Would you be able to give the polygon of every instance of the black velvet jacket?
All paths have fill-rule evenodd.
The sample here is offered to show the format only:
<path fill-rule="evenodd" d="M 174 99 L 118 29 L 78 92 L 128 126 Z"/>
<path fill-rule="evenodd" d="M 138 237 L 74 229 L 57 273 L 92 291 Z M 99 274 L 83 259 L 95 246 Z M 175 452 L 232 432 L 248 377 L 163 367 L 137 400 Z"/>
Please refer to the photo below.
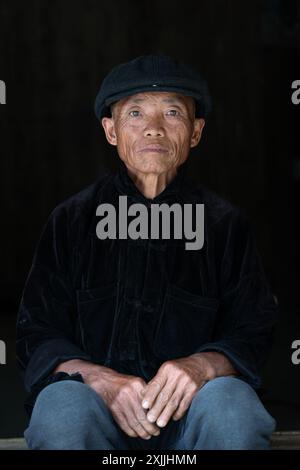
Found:
<path fill-rule="evenodd" d="M 164 361 L 202 351 L 219 351 L 227 356 L 244 379 L 258 390 L 261 385 L 259 371 L 270 349 L 273 327 L 277 317 L 277 307 L 265 277 L 251 227 L 244 212 L 202 185 L 191 183 L 186 176 L 186 163 L 181 167 L 175 179 L 154 200 L 147 199 L 141 194 L 127 174 L 124 164 L 120 163 L 120 171 L 100 178 L 92 185 L 57 206 L 51 214 L 40 237 L 21 300 L 17 324 L 17 360 L 24 374 L 25 386 L 31 394 L 31 408 L 39 390 L 48 383 L 54 368 L 63 361 L 79 358 L 97 363 L 150 380 Z M 128 195 L 128 204 L 140 202 L 148 206 L 152 203 L 205 203 L 205 240 L 203 248 L 197 251 L 187 251 L 184 240 L 100 240 L 96 235 L 96 226 L 99 221 L 96 212 L 97 205 L 107 202 L 117 207 L 119 195 Z"/>

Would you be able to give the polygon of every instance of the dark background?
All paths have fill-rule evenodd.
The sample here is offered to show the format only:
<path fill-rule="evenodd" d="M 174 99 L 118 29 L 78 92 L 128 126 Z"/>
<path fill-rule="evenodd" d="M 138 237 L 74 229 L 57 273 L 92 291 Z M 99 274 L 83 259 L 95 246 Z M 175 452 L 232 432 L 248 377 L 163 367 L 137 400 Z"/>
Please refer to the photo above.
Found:
<path fill-rule="evenodd" d="M 191 171 L 196 179 L 246 210 L 253 224 L 266 273 L 280 306 L 280 319 L 271 356 L 263 372 L 265 392 L 264 404 L 277 420 L 279 430 L 300 429 L 300 367 L 291 363 L 291 342 L 300 338 L 299 233 L 300 168 L 299 119 L 300 108 L 291 103 L 291 82 L 300 78 L 300 2 L 279 0 L 244 1 L 232 0 L 201 0 L 197 2 L 166 0 L 139 1 L 55 0 L 0 1 L 0 79 L 7 83 L 7 105 L 0 105 L 1 272 L 0 277 L 0 339 L 7 342 L 7 365 L 0 365 L 0 437 L 20 436 L 27 422 L 23 408 L 24 390 L 15 362 L 15 323 L 18 306 L 38 236 L 49 214 L 58 203 L 91 183 L 104 171 L 115 168 L 117 157 L 108 145 L 93 112 L 94 99 L 103 78 L 112 66 L 146 53 L 164 53 L 178 58 L 198 69 L 207 78 L 213 101 L 213 110 L 207 121 L 203 138 L 199 146 L 191 155 Z"/>

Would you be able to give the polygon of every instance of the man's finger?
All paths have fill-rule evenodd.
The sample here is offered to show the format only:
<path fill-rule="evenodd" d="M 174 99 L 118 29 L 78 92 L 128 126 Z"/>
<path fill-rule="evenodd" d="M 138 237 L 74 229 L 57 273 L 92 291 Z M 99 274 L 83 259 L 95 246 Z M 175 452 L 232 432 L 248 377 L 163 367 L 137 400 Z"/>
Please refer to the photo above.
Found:
<path fill-rule="evenodd" d="M 168 382 L 165 386 L 157 396 L 155 401 L 151 408 L 150 409 L 147 415 L 148 420 L 151 422 L 156 422 L 158 418 L 161 414 L 162 412 L 168 404 L 170 399 L 174 393 L 174 392 L 177 387 L 177 383 L 176 382 L 172 383 Z M 157 422 L 158 426 L 162 427 L 163 425 Z"/>
<path fill-rule="evenodd" d="M 153 379 L 149 382 L 144 391 L 144 394 L 142 402 L 142 407 L 145 409 L 150 409 L 155 401 L 159 393 L 160 393 L 166 382 L 167 378 L 162 375 L 157 374 Z"/>
<path fill-rule="evenodd" d="M 163 427 L 166 426 L 170 419 L 178 408 L 182 400 L 182 395 L 178 395 L 175 390 L 175 392 L 172 396 L 163 410 L 159 416 L 156 422 L 159 427 Z"/>
<path fill-rule="evenodd" d="M 136 433 L 138 437 L 140 437 L 144 439 L 149 439 L 147 438 L 152 437 L 150 435 L 143 426 L 143 425 L 137 418 L 132 408 L 126 410 L 126 416 L 127 426 L 129 426 Z"/>
<path fill-rule="evenodd" d="M 120 427 L 128 436 L 133 437 L 138 437 L 138 435 L 136 432 L 128 423 L 127 417 L 122 413 L 119 414 L 114 416 L 115 419 Z"/>
<path fill-rule="evenodd" d="M 145 432 L 152 436 L 154 435 L 156 436 L 160 434 L 160 430 L 158 426 L 154 423 L 149 422 L 149 420 L 148 420 L 145 412 L 142 408 L 136 415 L 136 423 L 139 423 L 144 428 Z"/>
<path fill-rule="evenodd" d="M 146 439 L 154 435 L 158 435 L 160 433 L 160 429 L 154 423 L 150 423 L 147 419 L 146 412 L 142 407 L 139 400 L 132 397 L 129 401 L 125 411 L 127 418 L 127 422 L 130 427 L 136 432 L 139 437 Z"/>
<path fill-rule="evenodd" d="M 196 393 L 192 393 L 185 395 L 180 402 L 180 403 L 177 409 L 174 413 L 172 417 L 173 420 L 176 421 L 182 418 L 188 409 L 190 405 L 195 394 Z"/>

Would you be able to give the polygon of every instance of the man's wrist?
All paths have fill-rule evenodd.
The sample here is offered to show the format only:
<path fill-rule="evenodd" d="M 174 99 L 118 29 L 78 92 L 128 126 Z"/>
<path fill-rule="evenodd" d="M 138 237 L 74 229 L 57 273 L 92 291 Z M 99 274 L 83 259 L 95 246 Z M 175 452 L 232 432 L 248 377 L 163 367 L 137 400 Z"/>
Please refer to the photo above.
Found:
<path fill-rule="evenodd" d="M 73 360 L 67 361 L 60 364 L 54 369 L 54 374 L 61 372 L 67 373 L 71 375 L 78 373 L 83 377 L 85 384 L 95 379 L 99 375 L 101 366 L 90 362 L 79 359 L 75 359 Z"/>
<path fill-rule="evenodd" d="M 60 364 L 54 371 L 54 373 L 65 372 L 71 375 L 78 373 L 82 376 L 85 384 L 92 386 L 97 382 L 97 386 L 101 386 L 101 382 L 105 383 L 109 377 L 118 375 L 119 373 L 116 371 L 107 367 L 80 359 L 74 359 Z"/>
<path fill-rule="evenodd" d="M 217 377 L 231 375 L 237 375 L 238 373 L 228 358 L 223 354 L 216 351 L 206 351 L 204 352 L 197 353 L 193 355 L 193 356 L 199 359 L 204 375 L 205 380 L 209 381 Z"/>

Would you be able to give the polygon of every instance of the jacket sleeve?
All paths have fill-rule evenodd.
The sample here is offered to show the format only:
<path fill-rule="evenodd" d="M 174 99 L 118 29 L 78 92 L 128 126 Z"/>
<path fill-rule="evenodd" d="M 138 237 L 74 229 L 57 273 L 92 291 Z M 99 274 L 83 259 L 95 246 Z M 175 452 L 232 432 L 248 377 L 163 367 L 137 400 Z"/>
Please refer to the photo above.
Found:
<path fill-rule="evenodd" d="M 16 346 L 17 362 L 24 377 L 25 387 L 29 393 L 51 373 L 59 363 L 76 358 L 90 360 L 89 356 L 85 353 L 75 341 L 76 329 L 76 301 L 74 289 L 72 283 L 72 252 L 69 241 L 69 229 L 66 212 L 63 207 L 58 206 L 51 214 L 43 230 L 34 255 L 32 266 L 25 284 L 19 308 L 16 331 L 17 342 Z"/>
<path fill-rule="evenodd" d="M 221 262 L 219 274 L 220 294 L 220 306 L 218 314 L 218 319 L 213 340 L 199 348 L 197 352 L 206 351 L 218 351 L 227 356 L 243 379 L 256 389 L 261 387 L 260 370 L 267 358 L 271 348 L 274 328 L 278 318 L 278 312 L 277 301 L 270 289 L 262 265 L 260 256 L 257 249 L 253 230 L 244 212 L 238 209 L 228 224 L 222 229 L 223 237 L 226 241 Z"/>

